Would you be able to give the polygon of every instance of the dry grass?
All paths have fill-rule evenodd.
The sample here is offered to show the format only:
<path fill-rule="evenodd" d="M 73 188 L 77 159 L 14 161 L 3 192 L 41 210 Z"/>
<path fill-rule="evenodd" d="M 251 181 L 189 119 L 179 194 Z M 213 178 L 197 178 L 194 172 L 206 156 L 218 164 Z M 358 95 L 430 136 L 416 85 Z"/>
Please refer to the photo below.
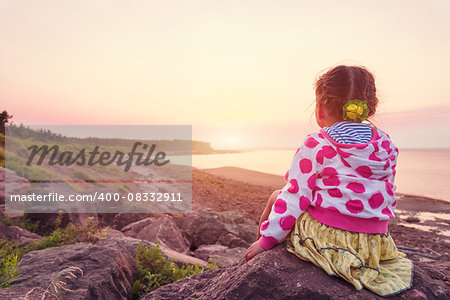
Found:
<path fill-rule="evenodd" d="M 82 269 L 75 266 L 71 266 L 59 272 L 53 279 L 47 287 L 42 293 L 41 300 L 57 299 L 61 299 L 62 295 L 68 292 L 74 291 L 67 287 L 68 283 L 81 278 L 84 274 Z M 36 299 L 36 292 L 40 295 L 42 288 L 36 287 L 26 293 L 25 299 Z"/>

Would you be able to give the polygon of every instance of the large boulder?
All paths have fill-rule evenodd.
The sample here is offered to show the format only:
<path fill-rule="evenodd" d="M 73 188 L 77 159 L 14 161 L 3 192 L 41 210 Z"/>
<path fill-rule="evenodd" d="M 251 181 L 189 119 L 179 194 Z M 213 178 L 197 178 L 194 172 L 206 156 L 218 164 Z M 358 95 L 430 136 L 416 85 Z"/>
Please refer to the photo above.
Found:
<path fill-rule="evenodd" d="M 77 243 L 77 244 L 45 249 L 28 253 L 22 257 L 22 267 L 20 277 L 13 282 L 13 286 L 0 290 L 0 299 L 13 299 L 24 298 L 28 292 L 28 299 L 41 299 L 44 293 L 51 299 L 103 299 L 107 300 L 116 299 L 123 299 L 130 295 L 136 272 L 136 264 L 131 254 L 118 244 L 107 244 L 99 245 L 87 243 Z"/>
<path fill-rule="evenodd" d="M 280 245 L 257 256 L 248 262 L 243 259 L 238 263 L 221 269 L 204 272 L 162 287 L 146 295 L 143 299 L 148 300 L 177 299 L 255 299 L 259 300 L 272 299 L 384 299 L 365 289 L 358 291 L 350 284 L 340 278 L 328 276 L 326 272 L 309 262 L 302 261 L 287 251 L 284 246 Z M 415 267 L 414 284 L 411 289 L 390 298 L 397 299 L 450 299 L 450 294 L 445 277 L 445 268 L 432 264 L 416 263 Z"/>
<path fill-rule="evenodd" d="M 39 241 L 43 240 L 43 237 L 17 226 L 6 226 L 0 223 L 0 239 L 5 239 L 9 241 L 12 241 L 22 246 L 24 246 L 28 244 L 33 241 Z"/>
<path fill-rule="evenodd" d="M 211 260 L 213 262 L 218 262 L 221 266 L 225 266 L 230 265 L 239 261 L 244 255 L 246 248 L 240 247 L 232 248 L 228 248 L 227 246 L 216 244 L 212 245 L 203 245 L 194 251 L 194 256 L 201 259 L 205 261 Z"/>
<path fill-rule="evenodd" d="M 210 245 L 218 243 L 228 247 L 248 247 L 251 243 L 255 241 L 258 227 L 254 222 L 247 220 L 242 212 L 237 211 L 217 212 L 207 210 L 203 210 L 195 215 L 182 215 L 174 217 L 175 222 L 189 241 L 191 245 L 191 250 L 195 250 L 202 245 Z"/>
<path fill-rule="evenodd" d="M 177 225 L 169 215 L 161 215 L 160 216 L 152 217 L 141 220 L 127 225 L 120 230 L 127 236 L 153 242 L 157 242 L 161 245 L 169 248 L 181 253 L 189 253 L 189 246 L 188 242 L 181 232 Z"/>

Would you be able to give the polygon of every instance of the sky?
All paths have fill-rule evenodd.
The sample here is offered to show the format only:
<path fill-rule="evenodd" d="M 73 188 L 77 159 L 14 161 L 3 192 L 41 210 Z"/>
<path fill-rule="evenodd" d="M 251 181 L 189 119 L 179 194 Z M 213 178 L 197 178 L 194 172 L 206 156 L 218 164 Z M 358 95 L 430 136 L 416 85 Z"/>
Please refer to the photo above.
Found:
<path fill-rule="evenodd" d="M 306 134 L 318 130 L 314 117 L 314 79 L 326 69 L 341 64 L 364 65 L 375 75 L 380 104 L 372 122 L 390 134 L 395 144 L 404 148 L 450 148 L 450 56 L 450 1 L 391 0 L 367 1 L 233 1 L 119 1 L 115 0 L 101 1 L 22 1 L 0 0 L 0 110 L 8 110 L 16 124 L 151 125 L 192 125 L 193 139 L 211 142 L 214 148 L 286 148 L 299 146 Z"/>

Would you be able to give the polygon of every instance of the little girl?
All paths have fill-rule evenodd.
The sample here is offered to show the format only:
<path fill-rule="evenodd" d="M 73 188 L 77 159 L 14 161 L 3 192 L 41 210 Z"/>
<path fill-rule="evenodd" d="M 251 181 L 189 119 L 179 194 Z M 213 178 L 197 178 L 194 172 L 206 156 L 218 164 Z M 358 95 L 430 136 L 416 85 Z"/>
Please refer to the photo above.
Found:
<path fill-rule="evenodd" d="M 330 275 L 338 275 L 352 284 L 359 290 L 364 287 L 379 295 L 386 296 L 396 294 L 411 287 L 412 281 L 412 262 L 405 258 L 404 254 L 398 251 L 394 242 L 388 231 L 388 221 L 392 218 L 397 202 L 394 195 L 394 181 L 398 150 L 387 134 L 377 128 L 362 122 L 374 114 L 378 102 L 373 75 L 363 67 L 351 66 L 337 66 L 324 74 L 318 79 L 315 86 L 316 98 L 315 116 L 321 131 L 307 136 L 295 155 L 290 168 L 285 177 L 287 183 L 281 191 L 276 191 L 270 198 L 260 220 L 260 230 L 257 241 L 249 247 L 246 253 L 247 260 L 262 252 L 271 248 L 286 239 L 287 250 L 302 259 L 309 261 L 322 268 Z"/>

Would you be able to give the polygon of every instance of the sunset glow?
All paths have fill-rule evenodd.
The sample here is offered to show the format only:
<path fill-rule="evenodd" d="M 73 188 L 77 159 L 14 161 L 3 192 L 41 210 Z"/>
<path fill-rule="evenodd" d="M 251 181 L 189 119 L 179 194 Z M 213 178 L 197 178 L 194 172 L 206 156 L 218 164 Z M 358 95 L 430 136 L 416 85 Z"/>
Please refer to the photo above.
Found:
<path fill-rule="evenodd" d="M 448 82 L 450 43 L 450 1 L 169 1 L 17 1 L 1 0 L 0 8 L 0 107 L 14 115 L 13 121 L 18 124 L 170 124 L 193 125 L 193 139 L 213 142 L 211 146 L 220 148 L 293 147 L 308 133 L 318 129 L 313 117 L 314 79 L 322 70 L 337 64 L 362 64 L 374 73 L 377 80 L 380 104 L 374 123 L 388 130 L 399 147 L 450 147 L 450 90 Z"/>

